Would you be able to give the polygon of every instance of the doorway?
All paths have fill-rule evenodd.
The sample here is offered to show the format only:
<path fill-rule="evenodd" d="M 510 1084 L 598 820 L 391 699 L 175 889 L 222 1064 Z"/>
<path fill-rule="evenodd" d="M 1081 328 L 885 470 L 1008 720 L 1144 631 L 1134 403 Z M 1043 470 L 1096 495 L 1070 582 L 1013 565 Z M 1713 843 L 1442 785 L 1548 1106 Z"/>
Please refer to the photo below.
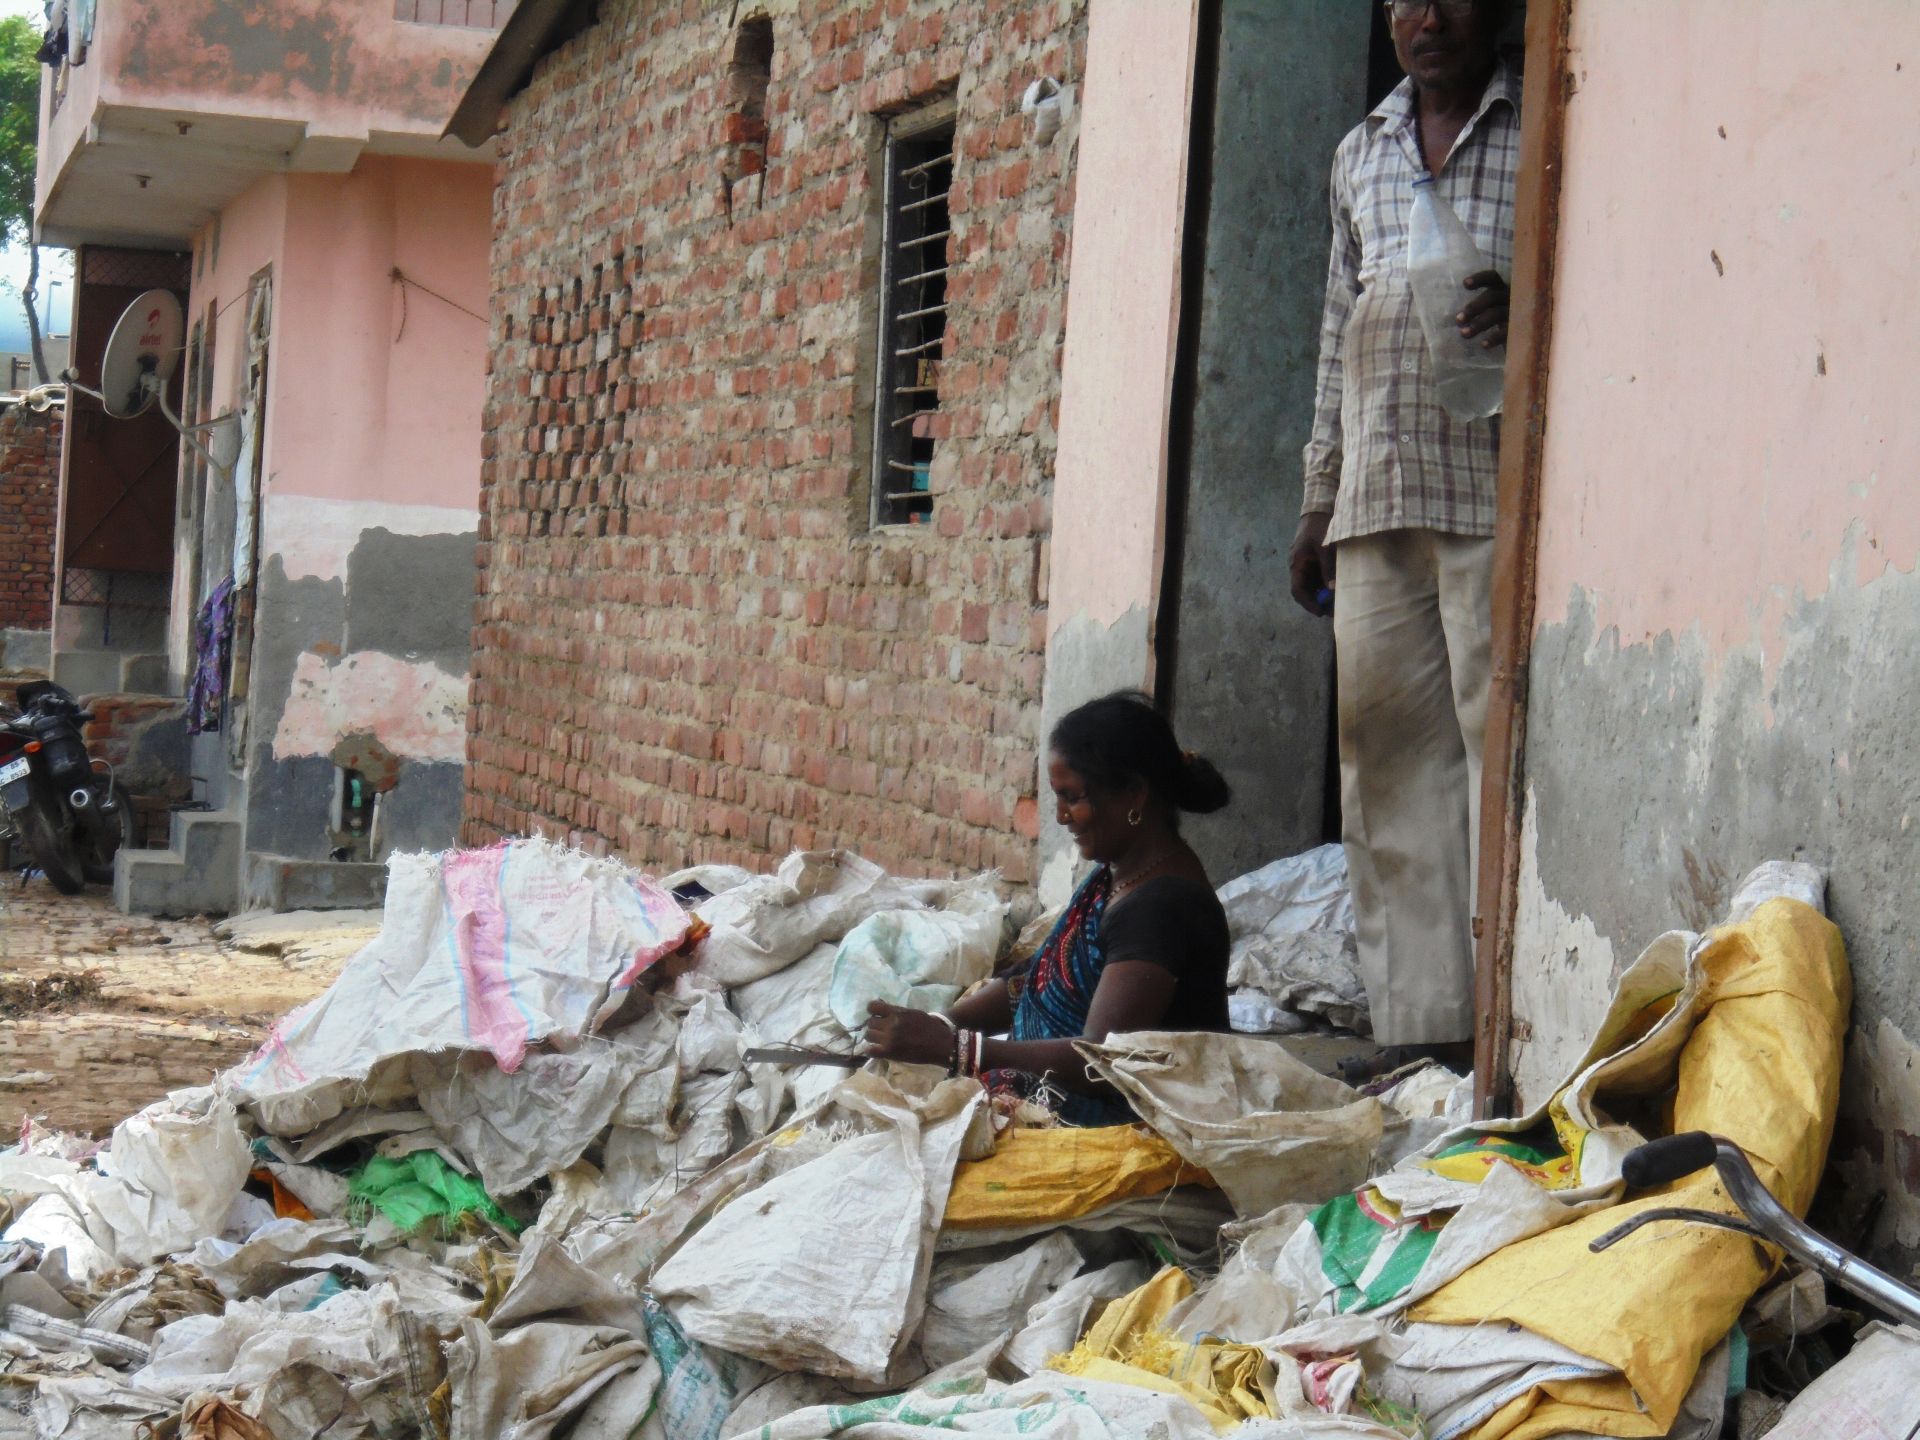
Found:
<path fill-rule="evenodd" d="M 1189 836 L 1217 882 L 1339 837 L 1340 819 L 1331 626 L 1292 602 L 1286 558 L 1304 491 L 1301 455 L 1310 433 L 1329 240 L 1327 180 L 1337 143 L 1401 81 L 1382 4 L 1277 7 L 1264 0 L 1202 0 L 1202 40 L 1196 62 L 1183 313 L 1171 440 L 1165 569 L 1156 635 L 1157 691 L 1184 744 L 1216 761 L 1236 793 L 1229 811 L 1190 821 Z M 1515 3 L 1507 51 L 1518 68 L 1525 6 Z"/>

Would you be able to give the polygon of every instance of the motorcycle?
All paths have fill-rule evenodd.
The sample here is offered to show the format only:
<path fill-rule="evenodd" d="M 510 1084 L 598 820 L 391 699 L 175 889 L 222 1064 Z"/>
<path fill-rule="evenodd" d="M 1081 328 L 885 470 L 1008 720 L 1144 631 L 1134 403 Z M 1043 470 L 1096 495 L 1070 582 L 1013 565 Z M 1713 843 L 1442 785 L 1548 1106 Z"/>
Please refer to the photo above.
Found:
<path fill-rule="evenodd" d="M 0 722 L 0 833 L 0 840 L 22 839 L 38 865 L 61 894 L 77 894 L 85 883 L 111 884 L 117 850 L 133 842 L 134 813 L 131 797 L 105 764 L 89 757 L 81 728 L 92 718 L 64 688 L 44 680 L 21 684 L 15 692 L 19 714 Z"/>

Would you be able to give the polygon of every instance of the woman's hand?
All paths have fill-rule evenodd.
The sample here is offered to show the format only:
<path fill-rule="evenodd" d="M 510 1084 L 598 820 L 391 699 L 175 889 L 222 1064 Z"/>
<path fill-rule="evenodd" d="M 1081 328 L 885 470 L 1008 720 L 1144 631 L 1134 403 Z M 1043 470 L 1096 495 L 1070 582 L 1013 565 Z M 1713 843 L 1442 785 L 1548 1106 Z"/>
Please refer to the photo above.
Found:
<path fill-rule="evenodd" d="M 865 1028 L 866 1045 L 862 1053 L 878 1058 L 908 1063 L 937 1065 L 945 1069 L 952 1064 L 954 1052 L 954 1031 L 931 1014 L 873 999 L 868 1006 L 869 1020 Z"/>

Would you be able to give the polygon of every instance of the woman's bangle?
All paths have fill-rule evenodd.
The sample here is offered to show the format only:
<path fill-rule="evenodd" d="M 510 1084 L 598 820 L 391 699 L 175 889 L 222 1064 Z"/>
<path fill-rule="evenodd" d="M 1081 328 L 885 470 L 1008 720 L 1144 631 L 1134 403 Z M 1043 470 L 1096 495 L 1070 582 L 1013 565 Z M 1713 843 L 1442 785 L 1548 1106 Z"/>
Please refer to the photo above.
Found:
<path fill-rule="evenodd" d="M 984 1046 L 986 1038 L 984 1031 L 975 1031 L 973 1037 L 972 1075 L 977 1078 L 980 1074 L 984 1066 Z"/>
<path fill-rule="evenodd" d="M 943 1012 L 929 1012 L 933 1018 L 945 1025 L 951 1033 L 957 1033 L 958 1029 L 957 1022 L 951 1017 Z"/>

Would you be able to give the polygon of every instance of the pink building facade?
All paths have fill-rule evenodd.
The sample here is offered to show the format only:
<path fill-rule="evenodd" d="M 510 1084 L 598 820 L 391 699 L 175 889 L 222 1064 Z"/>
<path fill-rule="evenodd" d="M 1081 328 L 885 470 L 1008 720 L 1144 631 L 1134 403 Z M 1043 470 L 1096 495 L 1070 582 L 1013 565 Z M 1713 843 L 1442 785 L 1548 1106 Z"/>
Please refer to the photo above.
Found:
<path fill-rule="evenodd" d="M 485 363 L 492 157 L 438 137 L 491 40 L 493 13 L 404 19 L 391 0 L 309 0 L 247 12 L 208 0 L 100 5 L 91 36 L 68 35 L 68 60 L 44 86 L 39 216 L 42 241 L 80 246 L 78 312 L 89 314 L 88 275 L 173 288 L 185 308 L 187 336 L 173 399 L 212 457 L 179 445 L 177 462 L 131 478 L 114 452 L 126 427 L 79 393 L 72 400 L 96 446 L 69 444 L 62 490 L 62 561 L 82 582 L 58 587 L 53 673 L 71 688 L 217 696 L 177 747 L 188 799 L 203 807 L 175 815 L 173 849 L 127 856 L 119 899 L 134 911 L 361 902 L 378 893 L 386 852 L 448 844 L 458 823 Z M 130 481 L 153 494 L 110 513 L 105 498 Z M 97 330 L 125 303 L 120 289 L 104 289 Z M 75 349 L 79 382 L 98 361 L 98 345 Z"/>

